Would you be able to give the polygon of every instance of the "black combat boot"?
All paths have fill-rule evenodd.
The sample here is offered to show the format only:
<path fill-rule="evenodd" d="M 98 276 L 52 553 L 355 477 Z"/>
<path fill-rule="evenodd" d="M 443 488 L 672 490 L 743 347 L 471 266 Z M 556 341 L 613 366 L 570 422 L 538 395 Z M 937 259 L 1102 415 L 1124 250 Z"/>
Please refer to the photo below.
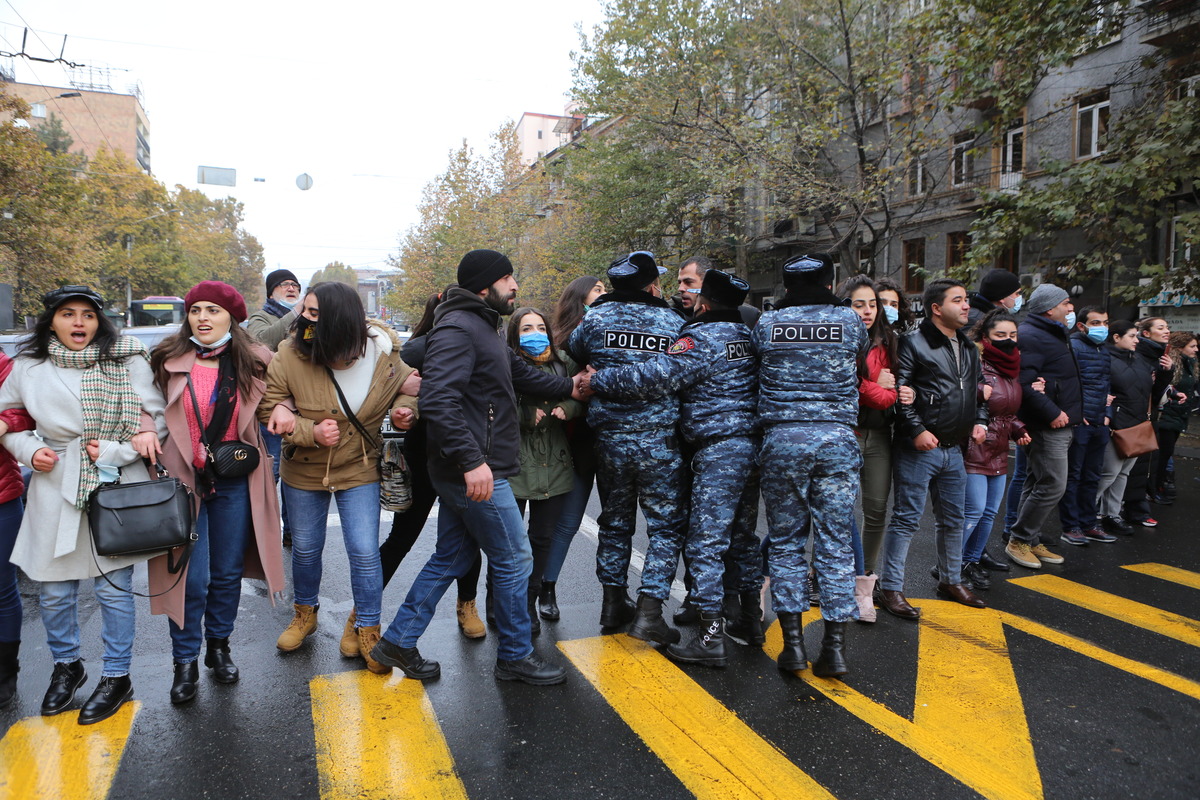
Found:
<path fill-rule="evenodd" d="M 723 600 L 721 613 L 727 622 L 736 619 L 740 614 L 740 605 L 739 596 L 736 592 L 724 591 Z"/>
<path fill-rule="evenodd" d="M 848 669 L 845 659 L 845 630 L 848 623 L 824 621 L 824 635 L 820 654 L 818 658 L 813 664 L 812 670 L 814 675 L 821 677 L 839 677 L 848 673 Z"/>
<path fill-rule="evenodd" d="M 603 585 L 603 601 L 600 622 L 601 628 L 614 628 L 622 626 L 632 621 L 636 613 L 636 609 L 625 588 L 626 587 Z"/>
<path fill-rule="evenodd" d="M 700 627 L 686 643 L 669 645 L 664 653 L 673 661 L 723 668 L 727 663 L 724 640 L 724 618 L 716 613 L 701 612 Z"/>
<path fill-rule="evenodd" d="M 752 646 L 762 646 L 765 642 L 765 637 L 762 625 L 762 611 L 760 605 L 760 594 L 756 591 L 748 591 L 740 593 L 740 608 L 738 618 L 728 620 L 726 631 L 733 638 Z"/>
<path fill-rule="evenodd" d="M 690 595 L 689 595 L 673 615 L 673 621 L 676 626 L 680 627 L 698 624 L 700 620 L 700 614 L 698 606 L 694 603 Z"/>
<path fill-rule="evenodd" d="M 205 659 L 205 667 L 215 670 L 213 676 L 218 683 L 228 684 L 237 682 L 239 678 L 239 670 L 232 660 L 230 653 L 229 641 L 227 637 L 222 639 L 211 638 L 207 640 L 207 649 Z"/>
<path fill-rule="evenodd" d="M 778 658 L 777 665 L 780 670 L 791 671 L 806 669 L 808 661 L 804 646 L 803 636 L 802 617 L 801 613 L 780 612 L 778 616 L 783 637 L 783 648 Z"/>
<path fill-rule="evenodd" d="M 538 598 L 538 608 L 541 618 L 550 621 L 558 621 L 560 618 L 560 612 L 556 598 L 556 587 L 554 581 L 543 581 Z"/>
<path fill-rule="evenodd" d="M 169 695 L 172 705 L 180 705 L 192 701 L 196 696 L 197 692 L 198 670 L 197 662 L 195 660 L 185 663 L 175 663 L 173 680 Z"/>
<path fill-rule="evenodd" d="M 663 618 L 662 613 L 663 600 L 644 594 L 639 594 L 634 621 L 628 632 L 631 637 L 660 644 L 670 644 L 677 643 L 680 638 L 679 631 L 670 627 Z"/>
<path fill-rule="evenodd" d="M 15 697 L 19 667 L 18 655 L 20 642 L 0 642 L 0 709 L 6 709 L 11 705 Z"/>

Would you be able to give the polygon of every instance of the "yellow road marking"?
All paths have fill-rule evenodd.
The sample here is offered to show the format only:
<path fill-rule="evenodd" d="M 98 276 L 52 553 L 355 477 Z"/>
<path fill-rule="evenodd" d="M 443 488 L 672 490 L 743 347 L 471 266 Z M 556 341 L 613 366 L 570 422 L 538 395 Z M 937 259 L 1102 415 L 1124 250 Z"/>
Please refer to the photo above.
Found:
<path fill-rule="evenodd" d="M 398 800 L 402 798 L 467 798 L 466 791 L 456 774 L 454 762 L 421 682 L 397 677 L 387 679 L 362 670 L 312 678 L 310 686 L 321 800 Z"/>
<path fill-rule="evenodd" d="M 703 800 L 731 800 L 750 797 L 790 800 L 832 800 L 833 796 L 664 657 L 649 646 L 622 634 L 563 642 L 557 644 L 633 730 L 691 792 Z"/>
<path fill-rule="evenodd" d="M 34 717 L 23 719 L 12 726 L 0 742 L 0 800 L 102 800 L 107 797 L 118 767 L 140 703 L 128 702 L 110 719 L 86 727 L 77 724 L 78 712 L 69 712 L 50 717 Z"/>
<path fill-rule="evenodd" d="M 1123 565 L 1122 568 L 1131 571 L 1162 579 L 1195 589 L 1200 589 L 1200 573 L 1190 571 L 1167 565 L 1156 563 L 1145 563 L 1133 565 Z"/>
<path fill-rule="evenodd" d="M 1174 613 L 1134 601 L 1053 575 L 1039 575 L 1017 579 L 1009 579 L 1008 584 L 1023 587 L 1154 632 L 1194 646 L 1200 646 L 1200 622 Z"/>
<path fill-rule="evenodd" d="M 923 600 L 914 714 L 911 721 L 838 680 L 818 678 L 806 670 L 798 674 L 822 694 L 988 799 L 1043 798 L 1043 791 L 1021 698 L 1007 651 L 1000 616 L 993 610 L 969 609 L 951 602 Z M 765 651 L 775 659 L 782 648 L 782 636 L 777 622 L 768 629 Z M 848 641 L 848 654 L 853 658 L 853 636 Z"/>

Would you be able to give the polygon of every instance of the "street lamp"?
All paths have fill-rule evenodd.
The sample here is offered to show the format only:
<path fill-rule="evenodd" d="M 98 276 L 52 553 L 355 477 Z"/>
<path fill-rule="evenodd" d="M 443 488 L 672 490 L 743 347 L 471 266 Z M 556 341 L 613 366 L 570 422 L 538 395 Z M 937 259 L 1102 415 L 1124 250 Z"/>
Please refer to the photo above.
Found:
<path fill-rule="evenodd" d="M 126 325 L 132 325 L 132 296 L 131 275 L 127 274 L 126 285 Z M 182 213 L 181 209 L 176 208 L 161 212 L 129 223 L 130 227 L 134 226 L 153 219 L 176 213 Z M 134 236 L 131 232 L 124 235 L 124 243 L 127 256 L 127 260 L 131 259 Z"/>

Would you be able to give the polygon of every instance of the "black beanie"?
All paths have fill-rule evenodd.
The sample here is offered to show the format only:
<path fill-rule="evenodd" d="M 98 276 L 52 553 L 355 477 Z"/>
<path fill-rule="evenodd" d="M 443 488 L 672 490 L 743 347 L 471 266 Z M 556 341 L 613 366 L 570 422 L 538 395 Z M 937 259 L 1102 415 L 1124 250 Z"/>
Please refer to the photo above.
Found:
<path fill-rule="evenodd" d="M 749 291 L 749 284 L 741 279 L 728 273 L 715 269 L 710 269 L 705 272 L 700 295 L 714 302 L 730 307 L 736 308 L 743 303 Z"/>
<path fill-rule="evenodd" d="M 292 271 L 285 269 L 277 269 L 268 274 L 266 278 L 266 292 L 268 299 L 277 286 L 285 281 L 290 280 L 298 285 L 301 283 Z"/>
<path fill-rule="evenodd" d="M 987 300 L 996 303 L 1022 289 L 1019 277 L 1014 273 L 1004 269 L 997 268 L 990 271 L 982 278 L 979 288 L 979 294 Z"/>
<path fill-rule="evenodd" d="M 614 289 L 633 290 L 639 291 L 643 290 L 657 279 L 664 271 L 657 264 L 652 254 L 647 251 L 636 251 L 612 262 L 606 273 Z"/>
<path fill-rule="evenodd" d="M 496 251 L 485 249 L 475 249 L 464 255 L 457 268 L 457 282 L 460 287 L 472 293 L 478 293 L 488 288 L 497 281 L 515 271 L 507 256 Z"/>

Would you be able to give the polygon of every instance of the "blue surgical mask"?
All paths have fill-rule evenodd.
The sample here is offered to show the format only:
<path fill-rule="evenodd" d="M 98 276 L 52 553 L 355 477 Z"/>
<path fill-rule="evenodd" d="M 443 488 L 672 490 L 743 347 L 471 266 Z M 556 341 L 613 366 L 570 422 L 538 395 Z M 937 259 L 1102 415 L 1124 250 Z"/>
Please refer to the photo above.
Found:
<path fill-rule="evenodd" d="M 1019 312 L 1022 307 L 1024 302 L 1023 295 L 1018 294 L 1016 298 L 1013 306 L 1010 312 L 1015 313 Z"/>
<path fill-rule="evenodd" d="M 523 350 L 530 356 L 539 356 L 549 348 L 550 344 L 549 338 L 546 333 L 535 332 L 520 335 L 520 344 Z"/>
<path fill-rule="evenodd" d="M 1108 337 L 1108 328 L 1105 326 L 1095 326 L 1093 327 L 1088 327 L 1086 333 L 1089 339 L 1098 344 L 1104 343 Z"/>
<path fill-rule="evenodd" d="M 276 299 L 275 301 L 289 309 L 291 309 L 295 307 L 298 301 L 289 301 L 285 299 Z"/>
<path fill-rule="evenodd" d="M 197 337 L 193 336 L 189 338 L 197 347 L 212 350 L 218 348 L 227 343 L 231 340 L 232 336 L 231 330 L 227 330 L 226 334 L 220 339 L 210 344 L 202 343 Z"/>
<path fill-rule="evenodd" d="M 1065 323 L 1064 323 L 1068 331 L 1074 330 L 1077 318 L 1076 312 L 1072 311 L 1068 313 Z"/>
<path fill-rule="evenodd" d="M 898 308 L 886 304 L 883 309 L 886 319 L 889 324 L 894 324 L 898 321 L 899 315 Z"/>

